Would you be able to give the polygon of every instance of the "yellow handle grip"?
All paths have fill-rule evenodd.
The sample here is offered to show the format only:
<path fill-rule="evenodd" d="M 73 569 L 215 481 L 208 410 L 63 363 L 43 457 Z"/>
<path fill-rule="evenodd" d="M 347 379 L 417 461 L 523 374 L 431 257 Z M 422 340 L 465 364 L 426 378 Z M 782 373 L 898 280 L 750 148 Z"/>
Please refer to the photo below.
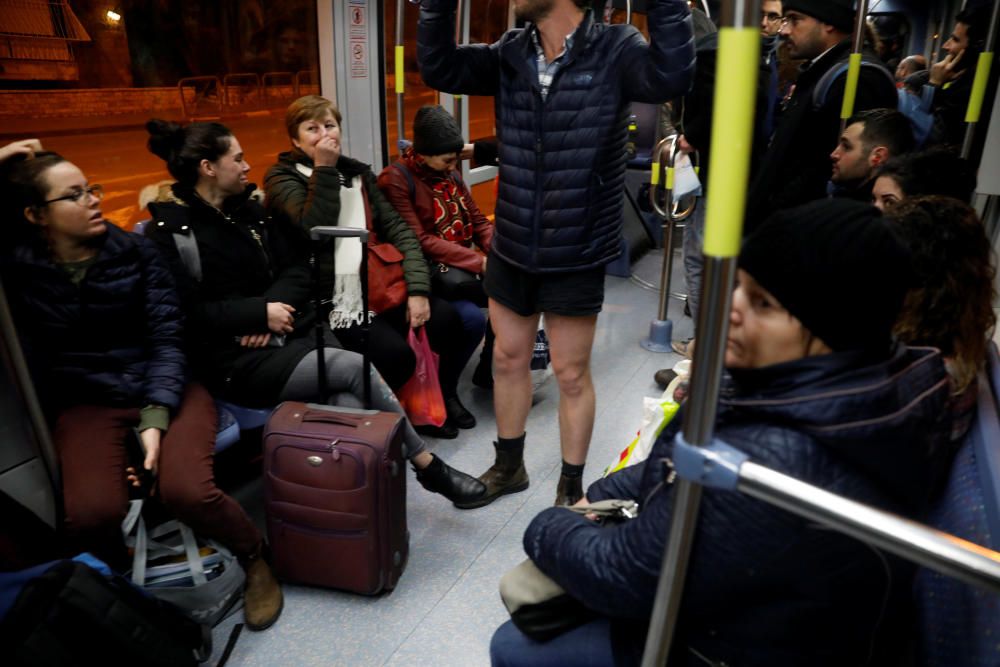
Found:
<path fill-rule="evenodd" d="M 736 257 L 739 253 L 747 194 L 756 92 L 757 66 L 759 57 L 760 33 L 757 27 L 729 28 L 720 29 L 711 148 L 710 163 L 718 166 L 709 175 L 704 246 L 705 255 L 720 258 Z"/>
<path fill-rule="evenodd" d="M 993 59 L 994 53 L 990 52 L 982 52 L 979 57 L 976 74 L 973 84 L 966 116 L 965 123 L 978 123 L 980 118 Z"/>
<path fill-rule="evenodd" d="M 403 94 L 405 90 L 404 52 L 404 46 L 398 44 L 395 48 L 395 90 L 397 94 Z"/>
<path fill-rule="evenodd" d="M 862 60 L 862 55 L 859 53 L 852 53 L 849 58 L 849 64 L 845 89 L 841 112 L 841 118 L 845 120 L 849 119 L 853 114 L 854 110 Z"/>

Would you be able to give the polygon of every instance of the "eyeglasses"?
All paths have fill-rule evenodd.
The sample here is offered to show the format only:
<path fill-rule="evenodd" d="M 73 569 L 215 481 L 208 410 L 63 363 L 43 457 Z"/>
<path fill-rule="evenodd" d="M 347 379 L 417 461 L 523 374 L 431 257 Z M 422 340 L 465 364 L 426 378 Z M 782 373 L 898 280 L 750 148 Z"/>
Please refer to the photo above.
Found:
<path fill-rule="evenodd" d="M 793 28 L 798 25 L 802 21 L 807 17 L 801 15 L 795 14 L 790 14 L 792 15 L 787 15 L 781 18 L 781 27 L 785 27 L 785 26 L 790 24 Z"/>
<path fill-rule="evenodd" d="M 766 13 L 762 12 L 762 18 L 766 21 L 771 24 L 777 23 L 783 21 L 783 18 L 781 14 L 773 12 L 768 12 Z"/>
<path fill-rule="evenodd" d="M 89 196 L 95 196 L 99 202 L 104 198 L 104 190 L 102 185 L 94 184 L 86 188 L 75 189 L 69 194 L 44 201 L 43 204 L 46 205 L 61 201 L 72 201 L 77 204 L 85 206 L 89 204 Z"/>

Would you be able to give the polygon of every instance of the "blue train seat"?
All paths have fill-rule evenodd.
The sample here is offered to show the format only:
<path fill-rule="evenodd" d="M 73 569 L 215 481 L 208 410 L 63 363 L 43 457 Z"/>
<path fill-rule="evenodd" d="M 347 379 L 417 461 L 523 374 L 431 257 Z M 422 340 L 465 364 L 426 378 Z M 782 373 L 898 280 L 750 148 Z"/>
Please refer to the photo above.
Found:
<path fill-rule="evenodd" d="M 1000 550 L 1000 425 L 996 389 L 1000 384 L 1000 358 L 995 347 L 991 346 L 987 374 L 980 374 L 977 414 L 969 433 L 954 460 L 944 493 L 930 513 L 928 523 L 934 527 L 993 550 Z M 926 569 L 918 571 L 915 587 L 921 632 L 920 664 L 930 667 L 981 667 L 1000 664 L 1000 596 Z"/>

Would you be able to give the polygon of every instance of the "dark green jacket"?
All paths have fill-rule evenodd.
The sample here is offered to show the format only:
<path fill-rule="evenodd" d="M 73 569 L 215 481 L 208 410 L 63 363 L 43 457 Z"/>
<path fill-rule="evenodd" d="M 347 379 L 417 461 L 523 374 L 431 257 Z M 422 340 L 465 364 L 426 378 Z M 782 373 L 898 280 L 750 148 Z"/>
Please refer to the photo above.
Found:
<path fill-rule="evenodd" d="M 340 158 L 336 167 L 314 167 L 312 159 L 296 149 L 279 155 L 278 163 L 269 169 L 265 178 L 266 202 L 268 210 L 274 220 L 291 224 L 301 230 L 300 242 L 308 246 L 308 230 L 316 226 L 337 226 L 340 210 L 341 173 L 348 184 L 355 176 L 361 175 L 364 195 L 372 215 L 372 229 L 381 241 L 392 243 L 404 256 L 403 269 L 410 296 L 428 296 L 430 292 L 430 278 L 427 265 L 418 240 L 412 230 L 380 192 L 375 176 L 368 165 L 345 156 Z M 333 241 L 327 241 L 319 255 L 321 293 L 332 293 L 334 282 L 334 262 Z"/>

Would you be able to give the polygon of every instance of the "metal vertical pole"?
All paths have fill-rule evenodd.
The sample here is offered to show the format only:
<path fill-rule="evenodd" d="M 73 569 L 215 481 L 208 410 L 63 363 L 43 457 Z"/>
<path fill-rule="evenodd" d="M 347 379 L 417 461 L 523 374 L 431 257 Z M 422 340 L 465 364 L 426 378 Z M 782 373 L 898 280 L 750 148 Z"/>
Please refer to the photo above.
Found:
<path fill-rule="evenodd" d="M 867 16 L 868 0 L 858 0 L 853 40 L 852 51 L 849 60 L 849 65 L 841 112 L 841 133 L 845 129 L 847 120 L 853 115 L 862 59 L 862 52 L 864 44 L 866 22 Z"/>
<path fill-rule="evenodd" d="M 658 142 L 652 153 L 653 161 L 650 192 L 650 204 L 660 218 L 663 238 L 663 257 L 661 268 L 658 317 L 650 322 L 649 335 L 639 343 L 646 350 L 659 353 L 671 353 L 672 324 L 667 315 L 672 271 L 674 222 L 673 211 L 674 207 L 673 196 L 674 166 L 677 149 L 678 135 L 674 134 Z M 658 202 L 661 181 L 664 185 L 665 199 L 662 208 Z"/>
<path fill-rule="evenodd" d="M 463 0 L 458 0 L 456 11 L 456 24 L 455 43 L 459 45 L 464 43 L 465 16 L 467 9 L 467 3 Z M 463 95 L 457 93 L 453 98 L 453 114 L 460 127 L 462 126 L 463 102 Z"/>
<path fill-rule="evenodd" d="M 710 175 L 704 248 L 705 262 L 703 301 L 698 320 L 699 341 L 695 349 L 689 403 L 683 426 L 684 440 L 698 447 L 711 442 L 723 367 L 733 284 L 742 232 L 749 172 L 760 45 L 759 24 L 760 0 L 730 0 L 723 5 L 718 54 L 711 160 L 716 167 Z M 642 663 L 643 667 L 659 667 L 666 662 L 673 639 L 701 497 L 701 486 L 681 479 L 675 486 L 672 519 Z"/>
<path fill-rule="evenodd" d="M 961 153 L 962 158 L 968 158 L 971 153 L 976 126 L 979 121 L 988 83 L 993 60 L 1000 13 L 1000 0 L 995 0 L 991 15 L 989 29 L 984 50 L 979 57 L 965 120 L 967 126 Z"/>
<path fill-rule="evenodd" d="M 402 143 L 405 139 L 405 55 L 404 40 L 406 0 L 397 0 L 396 7 L 395 46 L 395 82 L 397 117 L 397 151 L 402 152 Z"/>

